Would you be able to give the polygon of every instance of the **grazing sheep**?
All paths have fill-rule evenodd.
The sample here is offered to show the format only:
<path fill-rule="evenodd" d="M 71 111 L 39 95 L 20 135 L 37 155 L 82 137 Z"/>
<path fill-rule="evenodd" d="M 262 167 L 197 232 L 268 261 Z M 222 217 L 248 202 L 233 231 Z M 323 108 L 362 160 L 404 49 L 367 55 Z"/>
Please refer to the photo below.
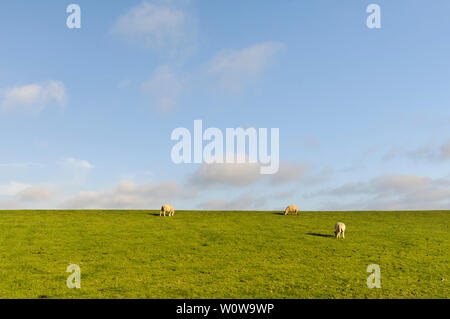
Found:
<path fill-rule="evenodd" d="M 285 215 L 288 215 L 290 213 L 296 213 L 297 216 L 298 214 L 298 206 L 296 205 L 292 205 L 288 206 L 285 210 Z"/>
<path fill-rule="evenodd" d="M 345 239 L 345 231 L 346 227 L 344 223 L 343 223 L 340 222 L 335 225 L 335 237 L 338 239 L 342 233 L 342 239 Z"/>
<path fill-rule="evenodd" d="M 161 217 L 163 213 L 164 215 L 165 217 L 166 215 L 166 211 L 169 215 L 170 216 L 174 216 L 175 211 L 173 206 L 165 204 L 163 205 L 162 206 L 160 213 L 160 215 Z"/>

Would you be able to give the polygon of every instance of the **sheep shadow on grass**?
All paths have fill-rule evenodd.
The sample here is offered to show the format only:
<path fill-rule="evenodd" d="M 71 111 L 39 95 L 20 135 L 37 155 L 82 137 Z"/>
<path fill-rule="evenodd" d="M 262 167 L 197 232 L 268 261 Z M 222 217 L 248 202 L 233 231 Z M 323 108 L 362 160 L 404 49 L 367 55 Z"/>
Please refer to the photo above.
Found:
<path fill-rule="evenodd" d="M 158 216 L 159 218 L 160 214 L 159 212 L 157 213 L 149 213 L 146 215 L 153 216 Z"/>
<path fill-rule="evenodd" d="M 311 233 L 307 233 L 307 235 L 319 237 L 331 238 L 335 238 L 333 237 L 335 236 L 327 234 Z"/>

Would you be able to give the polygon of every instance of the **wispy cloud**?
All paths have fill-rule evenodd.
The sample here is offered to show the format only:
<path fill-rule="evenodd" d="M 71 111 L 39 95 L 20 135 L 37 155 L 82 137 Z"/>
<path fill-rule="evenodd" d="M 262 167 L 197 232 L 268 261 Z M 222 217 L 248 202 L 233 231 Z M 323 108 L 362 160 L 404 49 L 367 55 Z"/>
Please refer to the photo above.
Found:
<path fill-rule="evenodd" d="M 90 169 L 95 167 L 87 161 L 70 157 L 65 159 L 64 158 L 64 163 L 69 166 L 73 168 Z"/>
<path fill-rule="evenodd" d="M 309 198 L 339 198 L 339 201 L 329 202 L 322 209 L 337 209 L 337 207 L 365 210 L 365 209 L 376 210 L 397 210 L 420 209 L 446 209 L 450 208 L 450 180 L 444 179 L 434 179 L 429 177 L 416 175 L 388 175 L 374 178 L 368 181 L 347 183 L 339 186 L 308 194 L 304 197 Z"/>
<path fill-rule="evenodd" d="M 450 138 L 447 142 L 442 145 L 441 146 L 439 150 L 439 155 L 438 155 L 441 160 L 450 160 Z"/>
<path fill-rule="evenodd" d="M 161 66 L 157 68 L 148 81 L 141 85 L 141 91 L 149 100 L 158 114 L 163 114 L 173 109 L 176 105 L 180 94 L 182 93 L 184 81 L 182 77 L 177 75 L 169 66 Z"/>
<path fill-rule="evenodd" d="M 216 186 L 221 187 L 225 186 L 240 187 L 248 186 L 255 183 L 262 178 L 258 164 L 252 164 L 246 163 L 244 164 L 202 164 L 189 178 L 188 182 L 198 187 L 207 187 Z"/>
<path fill-rule="evenodd" d="M 36 83 L 20 86 L 6 88 L 0 91 L 0 104 L 2 109 L 8 111 L 19 110 L 34 113 L 38 113 L 47 107 L 54 105 L 61 107 L 61 108 L 65 106 L 67 102 L 67 95 L 65 87 L 63 83 L 59 81 L 47 81 L 49 82 Z"/>
<path fill-rule="evenodd" d="M 183 188 L 181 185 L 174 181 L 167 181 L 159 183 L 152 183 L 136 184 L 132 182 L 122 182 L 117 185 L 111 190 L 94 191 L 88 192 L 85 191 L 69 198 L 63 203 L 63 207 L 72 209 L 79 208 L 83 209 L 90 208 L 111 208 L 115 209 L 126 208 L 156 208 L 165 202 L 171 202 L 182 199 L 193 199 L 197 194 L 191 190 Z"/>
<path fill-rule="evenodd" d="M 414 160 L 440 161 L 450 160 L 450 139 L 440 144 L 442 145 L 437 145 L 433 143 L 429 143 L 418 147 L 409 149 L 404 147 L 394 147 L 388 152 L 384 155 L 382 159 L 386 161 L 391 160 L 397 158 L 406 158 Z"/>
<path fill-rule="evenodd" d="M 86 160 L 79 159 L 71 157 L 62 160 L 62 166 L 68 173 L 72 175 L 73 182 L 77 184 L 84 184 L 91 171 L 95 167 L 91 163 Z"/>
<path fill-rule="evenodd" d="M 14 196 L 21 192 L 22 191 L 32 186 L 33 185 L 17 182 L 11 182 L 7 184 L 0 185 L 0 196 Z"/>
<path fill-rule="evenodd" d="M 270 177 L 272 185 L 279 185 L 286 184 L 298 181 L 308 173 L 310 169 L 310 165 L 299 163 L 283 163 L 280 167 L 279 171 L 275 174 Z"/>
<path fill-rule="evenodd" d="M 21 201 L 28 202 L 39 202 L 48 201 L 52 197 L 54 193 L 54 189 L 51 187 L 42 185 L 38 185 L 36 186 L 31 186 L 27 188 L 24 189 L 17 194 L 18 199 Z"/>
<path fill-rule="evenodd" d="M 285 162 L 280 164 L 280 169 L 276 174 L 270 175 L 260 175 L 260 164 L 244 163 L 202 164 L 194 173 L 189 176 L 188 181 L 197 187 L 203 188 L 214 187 L 244 187 L 252 185 L 258 182 L 266 182 L 275 186 L 279 186 L 297 182 L 306 177 L 310 169 L 309 164 Z"/>
<path fill-rule="evenodd" d="M 273 61 L 273 57 L 286 47 L 283 43 L 269 42 L 265 42 L 263 43 L 259 43 L 240 50 L 231 50 L 223 51 L 216 55 L 208 65 L 208 72 L 213 75 L 218 77 L 220 85 L 226 89 L 233 89 L 231 90 L 241 89 L 252 82 L 252 81 L 270 66 Z"/>
<path fill-rule="evenodd" d="M 137 43 L 158 51 L 163 50 L 172 54 L 191 49 L 193 40 L 196 32 L 195 20 L 186 8 L 185 2 L 181 1 L 144 1 L 141 4 L 130 9 L 123 15 L 119 17 L 112 29 L 112 32 L 131 42 Z"/>
<path fill-rule="evenodd" d="M 52 199 L 55 192 L 54 188 L 50 186 L 46 185 L 34 185 L 18 182 L 11 182 L 7 184 L 0 185 L 0 195 L 8 198 L 4 200 L 0 200 L 0 209 L 15 209 L 26 208 L 27 203 L 46 202 Z"/>

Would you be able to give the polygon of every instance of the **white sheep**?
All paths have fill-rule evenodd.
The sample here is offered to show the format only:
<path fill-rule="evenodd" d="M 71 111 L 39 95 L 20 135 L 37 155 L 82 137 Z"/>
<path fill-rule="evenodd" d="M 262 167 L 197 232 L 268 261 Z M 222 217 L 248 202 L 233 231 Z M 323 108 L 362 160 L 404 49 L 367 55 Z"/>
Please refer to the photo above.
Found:
<path fill-rule="evenodd" d="M 290 213 L 296 213 L 297 216 L 298 214 L 298 206 L 296 205 L 292 205 L 288 206 L 285 210 L 285 215 L 288 215 Z"/>
<path fill-rule="evenodd" d="M 164 204 L 164 206 L 163 204 L 160 212 L 160 216 L 162 216 L 164 214 L 165 217 L 166 215 L 166 211 L 169 215 L 170 216 L 174 216 L 175 211 L 173 206 L 166 204 Z"/>
<path fill-rule="evenodd" d="M 338 222 L 335 226 L 335 237 L 338 239 L 342 234 L 342 239 L 345 239 L 345 231 L 346 227 L 344 223 Z"/>

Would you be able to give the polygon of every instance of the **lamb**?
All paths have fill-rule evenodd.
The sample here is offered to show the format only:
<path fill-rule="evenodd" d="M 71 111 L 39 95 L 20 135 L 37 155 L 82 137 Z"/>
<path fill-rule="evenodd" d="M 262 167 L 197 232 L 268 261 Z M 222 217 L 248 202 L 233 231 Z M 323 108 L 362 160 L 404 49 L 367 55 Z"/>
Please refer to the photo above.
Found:
<path fill-rule="evenodd" d="M 163 204 L 160 212 L 160 216 L 162 216 L 164 213 L 164 216 L 166 216 L 166 212 L 167 214 L 168 212 L 169 216 L 174 216 L 175 211 L 173 206 L 166 204 L 164 204 L 164 206 Z"/>
<path fill-rule="evenodd" d="M 335 237 L 338 239 L 342 234 L 342 239 L 345 239 L 345 231 L 346 227 L 344 223 L 338 222 L 335 226 Z"/>
<path fill-rule="evenodd" d="M 298 206 L 296 205 L 292 205 L 288 206 L 285 210 L 285 215 L 288 215 L 290 213 L 296 213 L 297 216 L 298 214 Z"/>

